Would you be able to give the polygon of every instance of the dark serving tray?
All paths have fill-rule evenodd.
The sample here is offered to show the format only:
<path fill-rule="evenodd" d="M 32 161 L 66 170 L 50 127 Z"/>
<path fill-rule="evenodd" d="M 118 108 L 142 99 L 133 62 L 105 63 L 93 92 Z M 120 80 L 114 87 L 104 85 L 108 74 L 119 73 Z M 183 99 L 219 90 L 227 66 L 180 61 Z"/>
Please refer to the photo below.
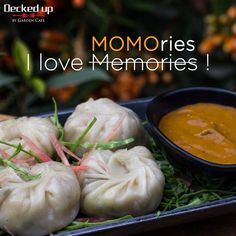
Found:
<path fill-rule="evenodd" d="M 113 223 L 92 227 L 75 230 L 67 232 L 63 232 L 53 235 L 64 236 L 91 235 L 113 235 L 111 236 L 120 235 L 124 236 L 127 235 L 131 235 L 144 232 L 166 227 L 198 220 L 215 216 L 222 215 L 228 213 L 236 212 L 236 195 L 235 197 L 231 197 L 194 207 L 179 209 L 163 212 L 159 216 L 155 213 L 129 219 Z M 151 98 L 147 98 L 143 99 L 140 99 L 120 104 L 131 109 L 137 113 L 142 120 L 146 119 L 145 118 L 145 113 L 147 105 Z M 62 123 L 65 122 L 66 118 L 71 114 L 73 110 L 69 109 L 64 111 L 59 112 L 59 116 Z M 47 114 L 43 116 L 49 116 Z"/>

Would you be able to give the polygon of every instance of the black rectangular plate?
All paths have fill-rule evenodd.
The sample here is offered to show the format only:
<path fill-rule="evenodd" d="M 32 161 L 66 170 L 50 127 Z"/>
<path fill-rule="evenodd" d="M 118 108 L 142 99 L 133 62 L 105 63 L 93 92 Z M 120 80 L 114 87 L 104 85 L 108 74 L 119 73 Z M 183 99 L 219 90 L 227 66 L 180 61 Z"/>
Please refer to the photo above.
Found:
<path fill-rule="evenodd" d="M 171 226 L 179 224 L 185 223 L 229 213 L 236 211 L 236 196 L 233 197 L 215 201 L 207 204 L 201 205 L 196 207 L 186 208 L 179 210 L 174 210 L 163 212 L 159 217 L 156 213 L 143 216 L 137 217 L 122 221 L 114 223 L 106 224 L 98 226 L 86 228 L 81 229 L 67 232 L 62 232 L 54 235 L 66 236 L 89 235 L 111 235 L 113 236 L 120 235 L 124 236 L 143 232 Z M 140 99 L 120 104 L 131 109 L 136 112 L 141 119 L 145 121 L 145 113 L 147 105 L 151 98 L 147 98 L 143 99 Z M 59 112 L 60 121 L 64 123 L 67 118 L 73 111 L 72 109 Z M 44 114 L 44 116 L 48 116 L 48 114 Z"/>

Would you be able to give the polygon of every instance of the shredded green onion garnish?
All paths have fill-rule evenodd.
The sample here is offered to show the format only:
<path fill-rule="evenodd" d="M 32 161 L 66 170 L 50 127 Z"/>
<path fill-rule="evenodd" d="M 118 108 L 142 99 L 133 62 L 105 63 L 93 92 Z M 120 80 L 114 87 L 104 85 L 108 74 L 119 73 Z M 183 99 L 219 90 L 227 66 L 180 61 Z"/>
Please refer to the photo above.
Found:
<path fill-rule="evenodd" d="M 108 220 L 100 222 L 91 222 L 87 221 L 83 222 L 75 221 L 70 224 L 70 225 L 63 229 L 65 230 L 62 231 L 67 231 L 79 229 L 87 227 L 98 226 L 98 225 L 107 224 L 118 222 L 124 220 L 130 219 L 133 217 L 130 215 L 126 215 L 128 216 L 121 217 L 116 219 Z"/>
<path fill-rule="evenodd" d="M 12 162 L 12 159 L 16 157 L 21 151 L 27 154 L 31 157 L 34 157 L 36 161 L 41 162 L 39 158 L 37 156 L 30 152 L 23 149 L 22 145 L 20 143 L 17 145 L 16 145 L 2 141 L 0 141 L 0 143 L 11 147 L 14 148 L 15 148 L 15 152 L 8 158 L 0 158 L 0 165 L 7 166 L 13 169 L 18 173 L 20 177 L 26 181 L 34 180 L 40 178 L 40 175 L 32 175 L 30 174 L 22 168 L 16 165 Z"/>
<path fill-rule="evenodd" d="M 17 146 L 17 147 L 15 151 L 11 156 L 9 159 L 10 160 L 11 160 L 15 157 L 21 152 L 22 148 L 23 148 L 21 144 L 19 143 Z"/>
<path fill-rule="evenodd" d="M 56 101 L 53 97 L 52 100 L 54 104 L 54 113 L 53 117 L 49 117 L 49 118 L 52 122 L 57 128 L 59 132 L 59 140 L 62 141 L 64 140 L 65 133 L 64 129 L 59 120 L 58 111 L 58 109 Z"/>
<path fill-rule="evenodd" d="M 82 147 L 91 149 L 92 148 L 100 149 L 105 150 L 109 150 L 119 148 L 123 146 L 127 145 L 135 141 L 134 140 L 133 138 L 132 138 L 127 139 L 118 141 L 111 141 L 107 143 L 96 143 L 98 144 L 85 143 L 81 145 Z"/>
<path fill-rule="evenodd" d="M 4 144 L 5 145 L 16 149 L 16 152 L 18 152 L 14 157 L 20 152 L 22 151 L 23 152 L 26 154 L 27 154 L 31 157 L 35 158 L 36 161 L 40 163 L 41 161 L 39 157 L 33 153 L 24 149 L 21 144 L 16 145 L 14 144 L 9 143 L 4 141 L 0 141 L 0 144 Z"/>
<path fill-rule="evenodd" d="M 78 146 L 79 148 L 79 146 L 84 138 L 91 129 L 95 123 L 96 123 L 97 119 L 95 116 L 92 121 L 91 121 L 87 127 L 82 133 L 79 137 L 75 142 L 75 143 L 71 145 L 71 148 L 70 148 L 73 153 L 75 151 Z"/>
<path fill-rule="evenodd" d="M 11 168 L 16 171 L 23 180 L 28 181 L 35 180 L 41 177 L 41 175 L 32 175 L 30 174 L 22 168 L 16 165 L 10 160 L 12 158 L 10 157 L 11 158 L 7 159 L 0 158 L 0 165 L 7 166 Z"/>
<path fill-rule="evenodd" d="M 101 150 L 110 150 L 119 148 L 127 145 L 133 142 L 134 142 L 134 138 L 130 138 L 128 139 L 116 141 L 112 141 L 105 143 L 96 143 L 98 144 L 90 143 L 80 143 L 79 146 L 80 147 L 87 149 L 91 149 L 93 148 Z M 75 143 L 67 142 L 63 142 L 63 144 L 69 147 L 73 145 Z"/>

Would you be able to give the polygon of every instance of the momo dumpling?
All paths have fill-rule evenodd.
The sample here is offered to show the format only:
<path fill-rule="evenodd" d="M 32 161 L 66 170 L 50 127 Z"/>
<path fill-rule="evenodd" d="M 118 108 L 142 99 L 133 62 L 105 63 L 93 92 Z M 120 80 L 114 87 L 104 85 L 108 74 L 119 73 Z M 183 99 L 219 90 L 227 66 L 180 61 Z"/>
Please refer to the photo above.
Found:
<path fill-rule="evenodd" d="M 121 106 L 109 99 L 105 98 L 103 98 L 96 100 L 90 99 L 86 102 L 78 105 L 75 110 L 72 114 L 67 120 L 64 127 L 65 131 L 65 137 L 66 141 L 73 142 L 77 140 L 87 127 L 95 116 L 97 120 L 91 129 L 83 139 L 83 143 L 95 143 L 127 139 L 128 138 L 134 138 L 135 142 L 131 145 L 146 145 L 146 138 L 145 132 L 140 120 L 135 113 L 131 110 L 127 108 Z M 83 153 L 85 151 L 80 149 L 79 151 Z"/>
<path fill-rule="evenodd" d="M 15 235 L 26 236 L 37 236 L 46 235 L 63 228 L 72 222 L 77 215 L 79 210 L 80 190 L 79 183 L 75 174 L 70 168 L 58 162 L 48 162 L 35 165 L 27 169 L 30 174 L 35 176 L 40 175 L 37 179 L 29 181 L 25 181 L 19 174 L 10 167 L 6 167 L 0 170 L 0 223 L 0 228 L 10 232 Z"/>
<path fill-rule="evenodd" d="M 80 173 L 78 176 L 81 187 L 81 209 L 84 214 L 91 216 L 116 217 L 124 216 L 129 214 L 135 216 L 143 215 L 156 210 L 161 200 L 165 181 L 164 176 L 158 165 L 154 159 L 150 151 L 146 148 L 142 146 L 137 146 L 129 150 L 124 149 L 113 152 L 105 150 L 95 150 L 85 155 L 83 165 L 87 166 L 88 170 Z"/>
<path fill-rule="evenodd" d="M 50 134 L 51 134 L 57 137 L 58 135 L 58 131 L 56 127 L 52 123 L 49 119 L 37 117 L 20 117 L 22 118 L 12 119 L 0 122 L 0 140 L 8 143 L 16 145 L 20 143 L 24 149 L 29 150 L 31 149 L 22 137 L 27 137 L 30 141 L 46 154 L 50 156 L 52 155 L 54 150 L 52 145 L 50 141 Z M 4 150 L 7 154 L 11 155 L 14 153 L 15 149 L 4 144 L 0 144 L 0 150 Z M 16 158 L 28 158 L 29 156 L 21 151 Z"/>

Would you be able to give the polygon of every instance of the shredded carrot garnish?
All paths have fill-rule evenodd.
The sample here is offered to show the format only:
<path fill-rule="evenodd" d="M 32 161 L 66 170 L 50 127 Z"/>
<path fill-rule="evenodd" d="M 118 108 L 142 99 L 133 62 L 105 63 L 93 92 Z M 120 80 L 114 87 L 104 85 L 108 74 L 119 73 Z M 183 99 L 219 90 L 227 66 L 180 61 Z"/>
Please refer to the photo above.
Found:
<path fill-rule="evenodd" d="M 110 141 L 116 134 L 117 132 L 120 128 L 122 124 L 124 119 L 125 119 L 125 115 L 121 116 L 117 122 L 111 130 L 111 131 L 107 136 L 105 139 L 106 142 Z"/>
<path fill-rule="evenodd" d="M 79 165 L 81 166 L 71 166 L 72 169 L 76 172 L 82 171 L 86 171 L 90 168 L 87 166 L 82 165 L 84 166 Z"/>
<path fill-rule="evenodd" d="M 91 150 L 87 153 L 85 158 L 82 159 L 81 164 L 81 165 L 85 165 L 86 167 L 86 163 L 91 160 L 96 161 L 94 162 L 98 162 L 96 163 L 101 167 L 107 172 L 109 171 L 109 169 L 107 165 L 104 161 L 99 160 L 93 157 L 92 156 L 95 150 L 96 149 L 93 149 Z"/>
<path fill-rule="evenodd" d="M 63 149 L 62 145 L 63 146 L 58 140 L 55 135 L 51 134 L 50 135 L 50 140 L 55 149 L 63 164 L 67 166 L 70 166 L 70 164 L 65 154 L 64 153 Z"/>
<path fill-rule="evenodd" d="M 77 161 L 81 162 L 81 158 L 80 158 L 67 148 L 63 145 L 61 143 L 64 152 L 65 152 L 72 157 L 74 157 Z"/>
<path fill-rule="evenodd" d="M 107 172 L 108 172 L 108 168 L 107 164 L 103 161 L 97 159 L 93 157 L 90 156 L 86 158 L 88 159 L 84 161 L 83 164 L 87 165 L 85 164 L 86 162 L 87 161 L 92 160 L 96 162 L 99 166 Z"/>
<path fill-rule="evenodd" d="M 35 160 L 32 156 L 32 158 L 22 159 L 12 159 L 12 162 L 18 164 L 26 164 L 24 163 L 31 164 L 35 164 Z M 1 149 L 0 150 L 0 156 L 1 154 L 4 159 L 9 159 L 11 156 L 5 151 Z"/>
<path fill-rule="evenodd" d="M 53 160 L 39 148 L 26 136 L 23 135 L 21 136 L 24 141 L 29 148 L 39 157 L 42 162 L 48 162 Z"/>
<path fill-rule="evenodd" d="M 10 158 L 10 155 L 5 151 L 1 149 L 0 150 L 0 155 L 4 156 L 2 157 L 6 159 Z"/>
<path fill-rule="evenodd" d="M 80 163 L 81 164 L 81 158 L 80 158 L 67 148 L 57 139 L 55 135 L 50 135 L 50 138 L 51 142 L 55 149 L 63 164 L 67 166 L 70 166 L 73 171 L 75 172 L 84 171 L 88 170 L 88 167 L 84 165 L 81 165 L 74 166 L 70 165 L 70 164 L 65 154 L 66 153 L 77 160 L 79 165 Z"/>
<path fill-rule="evenodd" d="M 22 159 L 12 159 L 12 162 L 16 164 L 27 164 L 32 165 L 36 164 L 35 160 L 32 156 L 32 158 Z"/>

